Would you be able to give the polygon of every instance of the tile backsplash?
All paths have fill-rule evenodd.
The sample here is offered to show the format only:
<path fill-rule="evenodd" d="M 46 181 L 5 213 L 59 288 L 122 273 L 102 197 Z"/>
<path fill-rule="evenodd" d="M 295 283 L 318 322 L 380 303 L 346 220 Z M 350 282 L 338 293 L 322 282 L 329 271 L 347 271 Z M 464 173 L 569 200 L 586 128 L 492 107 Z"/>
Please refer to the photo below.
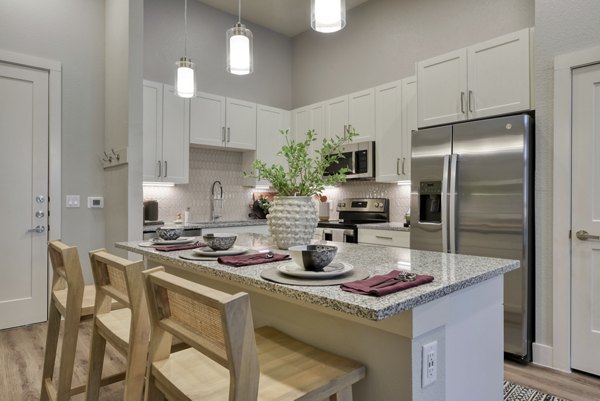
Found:
<path fill-rule="evenodd" d="M 154 199 L 159 201 L 159 218 L 167 223 L 175 220 L 177 212 L 183 214 L 186 208 L 190 208 L 192 222 L 210 221 L 211 205 L 211 190 L 213 182 L 217 180 L 222 183 L 224 196 L 222 209 L 217 209 L 222 221 L 246 220 L 250 211 L 249 206 L 252 200 L 253 188 L 242 186 L 242 152 L 197 148 L 190 148 L 190 184 L 177 185 L 173 187 L 144 187 L 144 199 Z M 340 186 L 326 189 L 324 193 L 332 202 L 331 219 L 336 218 L 335 206 L 340 198 L 390 198 L 390 220 L 394 222 L 404 222 L 404 215 L 410 207 L 410 185 L 403 185 L 380 183 L 369 181 L 352 181 Z"/>
<path fill-rule="evenodd" d="M 242 186 L 242 153 L 238 152 L 197 148 L 190 148 L 190 169 L 189 184 L 177 185 L 173 187 L 144 187 L 144 199 L 154 199 L 159 201 L 159 219 L 169 222 L 173 221 L 178 213 L 183 214 L 186 208 L 190 208 L 192 222 L 202 222 L 210 220 L 211 206 L 212 199 L 211 192 L 213 182 L 218 180 L 222 184 L 224 197 L 222 209 L 216 209 L 221 216 L 219 220 L 225 221 L 246 220 L 250 211 L 248 206 L 252 199 L 252 188 Z"/>

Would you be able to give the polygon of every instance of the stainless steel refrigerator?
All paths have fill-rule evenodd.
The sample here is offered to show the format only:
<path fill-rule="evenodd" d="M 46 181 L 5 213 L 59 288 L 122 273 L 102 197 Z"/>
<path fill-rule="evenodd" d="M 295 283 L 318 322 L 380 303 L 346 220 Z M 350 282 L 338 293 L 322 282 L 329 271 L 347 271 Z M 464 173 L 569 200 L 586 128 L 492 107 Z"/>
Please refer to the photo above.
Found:
<path fill-rule="evenodd" d="M 524 361 L 530 361 L 533 332 L 533 157 L 533 118 L 525 114 L 466 122 L 414 131 L 412 135 L 411 188 L 411 248 L 416 249 L 521 260 L 521 268 L 505 275 L 504 288 L 505 324 L 504 349 L 508 356 Z"/>

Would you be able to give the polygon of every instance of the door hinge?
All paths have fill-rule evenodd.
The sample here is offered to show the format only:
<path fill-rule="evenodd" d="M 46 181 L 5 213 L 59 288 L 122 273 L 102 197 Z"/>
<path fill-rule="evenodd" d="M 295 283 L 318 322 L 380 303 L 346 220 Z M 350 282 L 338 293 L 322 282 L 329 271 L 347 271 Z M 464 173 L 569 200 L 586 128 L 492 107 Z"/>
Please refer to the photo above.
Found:
<path fill-rule="evenodd" d="M 569 237 L 568 235 L 569 239 L 572 239 L 572 230 L 569 230 Z"/>

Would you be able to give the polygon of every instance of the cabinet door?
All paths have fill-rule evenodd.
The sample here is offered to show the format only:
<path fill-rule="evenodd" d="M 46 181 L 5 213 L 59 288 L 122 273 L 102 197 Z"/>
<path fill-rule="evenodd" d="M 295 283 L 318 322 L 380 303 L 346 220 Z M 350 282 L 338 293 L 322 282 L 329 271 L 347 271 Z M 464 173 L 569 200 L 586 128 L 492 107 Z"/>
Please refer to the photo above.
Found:
<path fill-rule="evenodd" d="M 164 85 L 163 94 L 163 115 L 162 152 L 163 166 L 162 171 L 163 181 L 166 181 L 180 184 L 189 182 L 189 101 L 175 95 L 174 86 Z"/>
<path fill-rule="evenodd" d="M 261 105 L 257 105 L 257 142 L 256 159 L 264 161 L 269 165 L 274 164 L 278 164 L 287 167 L 287 162 L 284 157 L 278 154 L 285 143 L 285 136 L 278 132 L 289 128 L 290 116 L 290 111 Z M 268 182 L 259 182 L 258 185 L 263 185 L 268 184 Z"/>
<path fill-rule="evenodd" d="M 226 103 L 226 125 L 227 129 L 226 136 L 226 146 L 229 148 L 245 150 L 256 150 L 256 103 L 249 102 L 230 98 L 226 98 Z"/>
<path fill-rule="evenodd" d="M 190 110 L 190 143 L 194 145 L 201 145 L 222 147 L 225 146 L 225 108 L 226 106 L 225 97 L 210 94 L 201 92 L 198 92 L 196 97 L 191 99 Z"/>
<path fill-rule="evenodd" d="M 526 110 L 530 109 L 530 63 L 529 28 L 472 46 L 468 47 L 468 102 L 469 118 L 480 118 Z"/>
<path fill-rule="evenodd" d="M 302 107 L 304 108 L 297 109 L 293 111 L 293 133 L 294 137 L 297 141 L 303 139 L 305 134 L 308 130 L 312 128 L 311 113 L 310 107 Z"/>
<path fill-rule="evenodd" d="M 159 167 L 162 162 L 162 107 L 163 87 L 161 83 L 146 81 L 143 82 L 143 181 L 153 182 L 161 180 L 159 173 L 162 171 L 162 165 Z"/>
<path fill-rule="evenodd" d="M 412 131 L 417 130 L 417 81 L 415 76 L 402 79 L 402 158 L 400 166 L 401 180 L 410 180 L 411 162 L 411 145 Z"/>
<path fill-rule="evenodd" d="M 323 138 L 327 137 L 326 126 L 325 118 L 326 120 L 325 103 L 317 103 L 309 106 L 311 114 L 311 128 L 314 129 L 317 136 L 317 142 L 320 144 Z"/>
<path fill-rule="evenodd" d="M 418 109 L 418 127 L 423 127 L 448 123 L 467 119 L 467 107 L 466 103 L 467 91 L 467 49 L 461 49 L 456 51 L 417 63 Z"/>
<path fill-rule="evenodd" d="M 325 102 L 326 116 L 326 123 L 324 137 L 334 138 L 336 136 L 342 136 L 348 123 L 348 96 L 342 96 Z"/>
<path fill-rule="evenodd" d="M 402 109 L 402 81 L 395 81 L 375 88 L 376 104 L 375 112 L 376 142 L 376 181 L 381 182 L 394 182 L 400 180 L 400 165 L 403 154 Z"/>
<path fill-rule="evenodd" d="M 375 140 L 375 88 L 353 93 L 348 96 L 348 123 L 351 128 L 354 128 L 359 135 L 353 139 L 353 142 L 371 141 Z"/>

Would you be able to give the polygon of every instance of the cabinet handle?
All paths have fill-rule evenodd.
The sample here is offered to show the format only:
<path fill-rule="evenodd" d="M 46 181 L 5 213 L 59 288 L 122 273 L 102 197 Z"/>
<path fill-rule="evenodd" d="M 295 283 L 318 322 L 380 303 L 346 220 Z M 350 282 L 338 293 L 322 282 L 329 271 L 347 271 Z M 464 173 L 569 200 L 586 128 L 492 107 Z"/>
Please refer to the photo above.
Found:
<path fill-rule="evenodd" d="M 464 97 L 465 93 L 461 91 L 461 97 L 460 101 L 461 105 L 461 113 L 465 114 L 464 101 Z"/>
<path fill-rule="evenodd" d="M 227 130 L 227 138 L 226 142 L 230 142 L 230 135 L 231 137 L 230 133 L 231 129 L 230 131 L 230 127 L 228 127 Z"/>
<path fill-rule="evenodd" d="M 398 175 L 402 174 L 400 172 L 400 158 L 397 158 L 397 175 Z"/>
<path fill-rule="evenodd" d="M 392 240 L 394 239 L 392 237 L 382 236 L 376 235 L 375 237 L 379 239 Z"/>
<path fill-rule="evenodd" d="M 164 176 L 166 179 L 167 175 L 167 170 L 168 164 L 167 166 L 167 161 L 164 161 Z"/>
<path fill-rule="evenodd" d="M 472 99 L 473 91 L 471 90 L 469 90 L 468 95 L 468 106 L 469 112 L 473 112 L 472 107 Z"/>
<path fill-rule="evenodd" d="M 223 126 L 222 129 L 222 142 L 225 142 L 226 141 L 225 126 Z"/>
<path fill-rule="evenodd" d="M 156 162 L 158 163 L 158 177 L 161 177 L 162 175 L 162 165 L 160 161 Z"/>
<path fill-rule="evenodd" d="M 406 158 L 404 156 L 402 159 L 402 175 L 403 175 L 407 174 L 405 172 L 405 162 Z"/>

